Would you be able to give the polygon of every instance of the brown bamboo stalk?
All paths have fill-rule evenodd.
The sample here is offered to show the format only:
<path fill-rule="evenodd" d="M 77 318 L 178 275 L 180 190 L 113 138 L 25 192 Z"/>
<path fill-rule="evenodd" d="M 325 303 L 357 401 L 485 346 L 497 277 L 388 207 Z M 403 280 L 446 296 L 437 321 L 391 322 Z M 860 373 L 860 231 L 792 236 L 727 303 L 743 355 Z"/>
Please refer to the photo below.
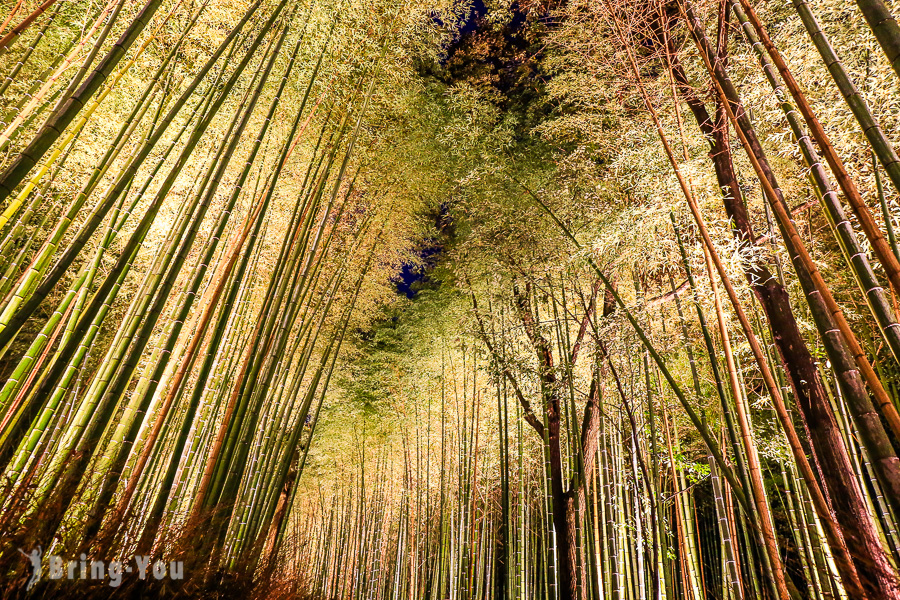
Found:
<path fill-rule="evenodd" d="M 32 12 L 32 13 L 16 26 L 0 40 L 0 51 L 11 44 L 14 39 L 30 26 L 33 21 L 35 20 L 58 0 L 46 0 L 45 2 Z M 0 33 L 5 28 L 12 17 L 12 13 L 0 28 Z M 22 0 L 15 6 L 17 10 L 21 4 Z"/>
<path fill-rule="evenodd" d="M 774 538 L 774 530 L 771 512 L 765 495 L 762 470 L 748 415 L 742 398 L 741 385 L 739 381 L 718 287 L 715 280 L 713 263 L 715 262 L 733 305 L 743 314 L 733 289 L 717 254 L 714 261 L 712 254 L 716 251 L 712 247 L 705 228 L 701 225 L 704 236 L 704 254 L 706 268 L 713 294 L 718 326 L 727 368 L 732 395 L 747 459 L 748 471 L 765 537 L 770 527 Z M 773 572 L 784 567 L 780 563 L 780 555 L 776 549 L 775 558 L 770 554 Z M 786 427 L 796 440 L 796 433 L 788 419 Z M 758 345 L 751 329 L 748 336 L 748 341 L 752 336 L 751 347 Z M 764 375 L 764 379 L 772 379 L 766 363 L 761 364 L 768 377 Z M 775 395 L 780 399 L 775 403 L 784 408 L 775 385 Z M 692 206 L 692 212 L 697 208 L 693 200 L 689 202 Z M 830 519 L 830 513 L 826 506 L 825 511 Z M 805 463 L 806 456 L 801 452 L 802 459 Z M 699 212 L 694 212 L 695 219 L 699 216 Z M 746 316 L 741 321 L 742 327 L 746 320 Z M 807 462 L 807 469 L 812 473 Z M 770 382 L 766 380 L 767 388 Z M 813 485 L 817 485 L 813 478 Z"/>
<path fill-rule="evenodd" d="M 234 240 L 228 251 L 227 258 L 220 264 L 218 280 L 212 288 L 212 292 L 177 371 L 170 382 L 168 392 L 158 411 L 153 427 L 144 443 L 144 448 L 132 469 L 128 484 L 118 503 L 115 513 L 118 519 L 122 517 L 136 489 L 145 466 L 153 452 L 154 445 L 163 426 L 171 406 L 192 363 L 195 354 L 206 335 L 206 329 L 210 320 L 218 308 L 218 300 L 226 285 L 231 271 L 239 256 L 242 247 L 265 203 L 258 200 L 256 208 L 247 218 L 240 236 Z"/>
<path fill-rule="evenodd" d="M 88 42 L 114 7 L 116 0 L 110 0 L 92 24 L 90 28 L 82 37 L 81 41 L 71 50 L 64 60 L 46 80 L 38 91 L 30 98 L 28 103 L 19 111 L 14 119 L 7 125 L 5 130 L 0 135 L 0 148 L 4 148 L 9 143 L 11 138 L 16 131 L 27 119 L 30 114 L 39 106 L 61 75 L 69 68 L 79 55 L 82 49 Z"/>
<path fill-rule="evenodd" d="M 656 112 L 641 81 L 638 68 L 630 48 L 626 43 L 625 48 L 643 100 L 650 113 L 657 131 L 701 234 L 709 273 L 716 299 L 716 305 L 729 373 L 729 378 L 737 407 L 741 430 L 747 449 L 753 491 L 762 519 L 764 538 L 768 546 L 770 542 L 774 544 L 774 532 L 764 493 L 758 459 L 749 429 L 749 424 L 739 396 L 740 392 L 734 373 L 734 365 L 727 334 L 721 314 L 721 308 L 711 266 L 715 265 L 762 374 L 766 388 L 772 400 L 799 469 L 809 489 L 814 506 L 823 524 L 829 543 L 834 549 L 834 558 L 840 569 L 848 591 L 864 594 L 855 568 L 849 555 L 845 542 L 806 456 L 777 384 L 729 277 L 713 245 L 691 189 L 681 172 L 676 158 Z M 773 561 L 773 572 L 781 570 L 780 555 L 776 548 L 768 548 Z M 782 581 L 785 588 L 781 590 L 776 573 L 776 583 L 780 593 L 787 593 L 786 582 Z M 620 37 L 624 40 L 617 21 L 613 21 Z"/>
<path fill-rule="evenodd" d="M 876 373 L 846 320 L 840 307 L 834 299 L 829 288 L 808 252 L 793 222 L 792 217 L 782 198 L 780 191 L 776 191 L 759 159 L 751 149 L 753 146 L 748 139 L 725 93 L 706 52 L 695 38 L 701 57 L 712 80 L 714 89 L 735 129 L 751 163 L 778 219 L 795 249 L 798 259 L 804 269 L 808 272 L 816 291 L 822 299 L 827 309 L 837 326 L 864 379 L 869 386 L 878 407 L 896 436 L 900 439 L 900 417 Z M 683 3 L 678 2 L 686 20 L 690 20 L 685 11 Z"/>
<path fill-rule="evenodd" d="M 24 1 L 25 0 L 18 0 L 14 7 L 13 7 L 11 11 L 0 26 L 0 34 L 4 31 L 20 8 Z"/>
<path fill-rule="evenodd" d="M 775 586 L 781 600 L 789 600 L 790 596 L 769 510 L 765 498 L 763 484 L 759 470 L 754 470 L 751 466 L 750 470 L 752 493 L 760 518 L 763 539 L 770 558 Z M 622 31 L 614 10 L 608 0 L 604 0 L 618 36 L 627 54 L 631 69 L 640 91 L 642 98 L 652 117 L 663 146 L 686 198 L 693 198 L 686 181 L 682 175 L 678 166 L 677 161 L 653 106 L 641 82 L 640 73 L 630 46 Z"/>
<path fill-rule="evenodd" d="M 894 254 L 838 154 L 795 79 L 748 0 L 739 0 L 762 43 L 782 77 L 822 154 L 828 163 L 839 185 L 858 220 L 861 227 L 883 267 L 894 289 L 900 292 L 900 262 Z"/>

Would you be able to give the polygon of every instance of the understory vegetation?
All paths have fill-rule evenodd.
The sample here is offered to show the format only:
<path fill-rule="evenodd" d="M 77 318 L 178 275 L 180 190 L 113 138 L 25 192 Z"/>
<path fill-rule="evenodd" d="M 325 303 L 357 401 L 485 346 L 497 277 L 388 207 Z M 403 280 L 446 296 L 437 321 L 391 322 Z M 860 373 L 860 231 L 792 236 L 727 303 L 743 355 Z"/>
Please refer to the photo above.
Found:
<path fill-rule="evenodd" d="M 0 596 L 48 598 L 144 597 L 461 600 L 800 600 L 900 600 L 900 157 L 900 30 L 889 0 L 559 0 L 0 0 Z"/>

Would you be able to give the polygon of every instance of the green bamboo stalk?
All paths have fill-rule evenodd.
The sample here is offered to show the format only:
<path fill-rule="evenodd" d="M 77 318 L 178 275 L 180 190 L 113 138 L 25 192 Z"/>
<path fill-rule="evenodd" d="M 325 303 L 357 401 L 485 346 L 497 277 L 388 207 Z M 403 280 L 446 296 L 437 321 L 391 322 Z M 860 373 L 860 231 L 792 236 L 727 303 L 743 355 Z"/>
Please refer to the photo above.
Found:
<path fill-rule="evenodd" d="M 0 202 L 6 199 L 37 163 L 103 84 L 111 73 L 152 18 L 162 3 L 162 0 L 149 0 L 117 42 L 83 84 L 48 121 L 26 147 L 4 171 L 0 178 Z M 1 347 L 6 342 L 0 342 Z"/>
<path fill-rule="evenodd" d="M 816 190 L 846 260 L 851 269 L 871 311 L 879 325 L 879 329 L 896 360 L 900 360 L 900 326 L 890 307 L 886 294 L 859 245 L 851 225 L 845 214 L 817 152 L 800 121 L 794 108 L 787 100 L 773 68 L 766 57 L 754 30 L 738 3 L 732 1 L 732 7 L 742 26 L 746 38 L 754 49 L 800 148 Z M 888 143 L 887 147 L 893 157 L 888 161 L 879 153 L 884 165 L 894 165 L 885 169 L 897 173 L 896 186 L 900 181 L 900 161 Z M 793 3 L 803 19 L 805 14 L 814 20 L 806 4 L 797 0 Z M 864 129 L 875 137 L 877 133 L 887 142 L 877 125 Z M 818 44 L 821 40 L 827 47 L 827 39 L 812 36 Z M 823 58 L 828 64 L 829 58 L 823 53 Z M 877 149 L 876 141 L 869 140 Z"/>

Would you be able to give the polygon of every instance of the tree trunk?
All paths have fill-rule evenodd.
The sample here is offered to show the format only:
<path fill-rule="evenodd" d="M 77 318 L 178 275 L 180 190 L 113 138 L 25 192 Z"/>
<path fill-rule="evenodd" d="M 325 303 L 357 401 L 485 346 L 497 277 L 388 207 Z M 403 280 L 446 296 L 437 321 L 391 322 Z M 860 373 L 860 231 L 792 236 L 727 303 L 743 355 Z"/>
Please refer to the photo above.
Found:
<path fill-rule="evenodd" d="M 745 275 L 767 317 L 780 358 L 798 406 L 807 436 L 812 444 L 814 462 L 826 487 L 825 492 L 834 511 L 864 588 L 871 598 L 895 598 L 897 591 L 895 577 L 877 535 L 874 522 L 866 507 L 862 492 L 853 474 L 852 467 L 818 370 L 799 329 L 787 292 L 767 268 L 758 263 L 743 263 Z M 724 110 L 719 106 L 714 124 L 702 101 L 696 97 L 678 60 L 673 57 L 673 73 L 682 94 L 704 134 L 712 141 L 710 153 L 728 217 L 734 222 L 733 236 L 742 244 L 752 244 L 755 239 L 731 160 L 727 137 L 727 123 Z M 848 574 L 842 573 L 842 578 L 847 586 Z"/>
<path fill-rule="evenodd" d="M 536 355 L 543 402 L 545 411 L 550 469 L 550 481 L 553 525 L 556 535 L 556 544 L 557 564 L 559 575 L 558 588 L 559 600 L 571 600 L 576 596 L 573 586 L 575 581 L 574 568 L 576 562 L 577 550 L 574 545 L 575 537 L 569 533 L 570 496 L 565 490 L 560 441 L 560 416 L 559 383 L 555 373 L 553 356 L 550 344 L 540 332 L 531 311 L 530 295 L 532 290 L 528 284 L 523 294 L 515 286 L 513 291 L 517 312 Z"/>
<path fill-rule="evenodd" d="M 565 492 L 560 446 L 559 407 L 560 403 L 556 394 L 552 392 L 547 407 L 547 415 L 550 461 L 550 481 L 553 510 L 553 523 L 556 534 L 557 565 L 559 574 L 558 589 L 558 600 L 571 600 L 575 598 L 573 587 L 575 581 L 574 572 L 575 558 L 578 554 L 574 543 L 575 537 L 570 535 L 569 526 L 570 511 L 573 519 L 578 517 L 570 509 L 571 497 Z"/>

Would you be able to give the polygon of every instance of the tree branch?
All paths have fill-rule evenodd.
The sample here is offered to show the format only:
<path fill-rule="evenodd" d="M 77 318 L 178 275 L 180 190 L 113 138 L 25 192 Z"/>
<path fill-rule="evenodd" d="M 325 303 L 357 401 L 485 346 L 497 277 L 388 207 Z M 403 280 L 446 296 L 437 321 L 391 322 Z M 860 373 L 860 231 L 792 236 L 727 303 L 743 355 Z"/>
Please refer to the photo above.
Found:
<path fill-rule="evenodd" d="M 579 331 L 577 335 L 571 351 L 571 355 L 569 363 L 570 367 L 574 367 L 584 337 L 587 331 L 590 320 L 596 305 L 596 296 L 603 282 L 598 278 L 592 288 L 591 298 L 580 325 Z"/>
<path fill-rule="evenodd" d="M 681 284 L 671 291 L 652 298 L 646 301 L 645 306 L 647 308 L 673 300 L 677 296 L 684 292 L 688 289 L 688 281 L 686 278 Z"/>
<path fill-rule="evenodd" d="M 470 291 L 472 297 L 473 309 L 479 329 L 480 336 L 500 369 L 501 373 L 507 380 L 513 388 L 515 394 L 523 410 L 523 415 L 525 419 L 536 431 L 539 435 L 543 436 L 543 424 L 537 417 L 531 407 L 530 403 L 521 390 L 517 381 L 487 334 L 482 317 L 479 311 L 476 297 L 474 293 Z"/>
<path fill-rule="evenodd" d="M 547 386 L 551 388 L 555 386 L 556 382 L 552 352 L 548 342 L 539 332 L 533 318 L 528 297 L 530 293 L 530 284 L 526 284 L 525 294 L 521 293 L 516 285 L 513 290 L 517 312 L 526 332 L 527 336 L 533 347 L 539 364 L 538 372 L 542 382 Z"/>

